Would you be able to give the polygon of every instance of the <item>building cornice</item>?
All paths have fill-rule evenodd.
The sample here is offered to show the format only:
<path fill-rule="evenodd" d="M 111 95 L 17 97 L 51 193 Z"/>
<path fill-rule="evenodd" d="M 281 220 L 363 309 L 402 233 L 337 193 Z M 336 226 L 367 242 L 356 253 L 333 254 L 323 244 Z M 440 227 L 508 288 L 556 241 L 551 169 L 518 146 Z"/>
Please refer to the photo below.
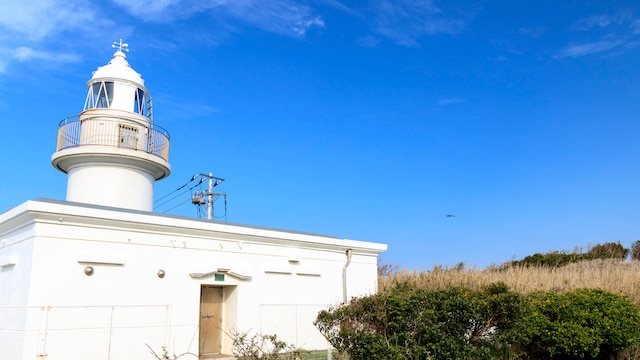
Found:
<path fill-rule="evenodd" d="M 115 229 L 140 233 L 161 234 L 167 236 L 187 236 L 204 239 L 271 245 L 283 245 L 303 248 L 342 251 L 350 249 L 355 253 L 376 255 L 388 249 L 386 244 L 342 239 L 331 236 L 221 222 L 141 211 L 45 199 L 37 199 L 28 201 L 0 215 L 0 238 L 5 232 L 34 223 L 62 224 L 105 229 Z"/>

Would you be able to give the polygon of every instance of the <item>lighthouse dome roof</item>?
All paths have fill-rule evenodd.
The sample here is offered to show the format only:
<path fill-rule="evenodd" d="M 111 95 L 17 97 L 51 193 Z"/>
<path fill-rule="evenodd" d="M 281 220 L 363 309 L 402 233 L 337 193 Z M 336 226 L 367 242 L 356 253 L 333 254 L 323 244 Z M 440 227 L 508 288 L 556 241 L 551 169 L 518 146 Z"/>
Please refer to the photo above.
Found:
<path fill-rule="evenodd" d="M 99 79 L 105 79 L 118 80 L 118 79 L 130 81 L 144 87 L 144 81 L 139 73 L 132 69 L 127 60 L 125 54 L 121 50 L 117 50 L 108 64 L 100 67 L 97 70 L 93 72 L 93 76 L 89 82 L 93 82 Z"/>

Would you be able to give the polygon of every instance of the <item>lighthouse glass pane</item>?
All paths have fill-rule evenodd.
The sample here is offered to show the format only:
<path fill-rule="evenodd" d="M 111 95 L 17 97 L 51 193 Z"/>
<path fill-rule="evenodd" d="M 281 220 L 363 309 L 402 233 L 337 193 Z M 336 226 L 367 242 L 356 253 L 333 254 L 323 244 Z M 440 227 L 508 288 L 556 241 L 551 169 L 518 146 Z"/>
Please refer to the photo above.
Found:
<path fill-rule="evenodd" d="M 96 108 L 109 108 L 113 100 L 114 82 L 100 82 L 98 83 L 94 83 L 90 86 L 85 104 L 85 110 Z"/>
<path fill-rule="evenodd" d="M 94 108 L 94 103 L 93 86 L 89 87 L 88 93 L 86 98 L 84 108 L 83 110 L 86 110 Z"/>
<path fill-rule="evenodd" d="M 138 88 L 135 94 L 134 111 L 134 112 L 142 115 L 146 115 L 145 106 L 146 100 L 146 96 L 144 90 Z"/>
<path fill-rule="evenodd" d="M 92 95 L 93 97 L 91 105 L 92 105 L 92 108 L 96 108 L 105 107 L 104 104 L 106 102 L 104 98 L 104 92 L 102 91 L 102 87 L 103 83 L 101 82 L 99 83 L 94 83 L 92 86 Z"/>
<path fill-rule="evenodd" d="M 136 113 L 140 113 L 140 104 L 139 95 L 139 91 L 136 91 L 135 94 L 134 105 L 133 112 Z"/>
<path fill-rule="evenodd" d="M 114 82 L 101 82 L 92 84 L 92 87 L 90 91 L 92 94 L 91 108 L 109 108 L 111 103 L 113 99 L 113 94 Z"/>
<path fill-rule="evenodd" d="M 105 85 L 108 102 L 107 107 L 110 107 L 111 102 L 112 104 L 113 99 L 114 83 L 112 82 L 105 82 Z"/>

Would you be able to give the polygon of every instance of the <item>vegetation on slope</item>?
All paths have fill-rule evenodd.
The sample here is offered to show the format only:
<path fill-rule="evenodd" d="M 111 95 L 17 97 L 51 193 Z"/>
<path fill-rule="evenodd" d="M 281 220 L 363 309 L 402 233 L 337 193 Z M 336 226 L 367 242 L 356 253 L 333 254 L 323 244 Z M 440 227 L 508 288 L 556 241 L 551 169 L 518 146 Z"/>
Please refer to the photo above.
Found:
<path fill-rule="evenodd" d="M 571 253 L 557 252 L 538 254 L 519 260 L 481 270 L 467 269 L 462 263 L 452 268 L 435 267 L 432 271 L 421 272 L 400 270 L 395 266 L 387 265 L 380 267 L 379 294 L 353 300 L 347 305 L 319 313 L 316 325 L 332 344 L 352 359 L 593 359 L 640 359 L 640 240 L 628 250 L 618 243 L 608 243 L 591 247 L 586 253 L 578 250 Z"/>
<path fill-rule="evenodd" d="M 539 253 L 526 257 L 521 260 L 515 260 L 502 265 L 502 267 L 525 266 L 539 266 L 558 267 L 587 260 L 606 259 L 617 259 L 621 260 L 626 259 L 630 251 L 622 246 L 619 242 L 615 243 L 610 242 L 603 244 L 599 244 L 592 247 L 584 253 L 578 249 L 571 252 L 561 252 L 555 251 L 543 254 Z"/>
<path fill-rule="evenodd" d="M 553 291 L 540 291 L 524 295 L 511 291 L 505 284 L 497 283 L 476 290 L 460 287 L 450 287 L 445 290 L 428 290 L 400 284 L 377 294 L 354 299 L 347 305 L 320 312 L 314 324 L 333 346 L 352 360 L 377 359 L 475 359 L 479 360 L 510 359 L 608 359 L 640 344 L 640 310 L 627 297 L 596 289 L 579 289 L 561 293 Z"/>

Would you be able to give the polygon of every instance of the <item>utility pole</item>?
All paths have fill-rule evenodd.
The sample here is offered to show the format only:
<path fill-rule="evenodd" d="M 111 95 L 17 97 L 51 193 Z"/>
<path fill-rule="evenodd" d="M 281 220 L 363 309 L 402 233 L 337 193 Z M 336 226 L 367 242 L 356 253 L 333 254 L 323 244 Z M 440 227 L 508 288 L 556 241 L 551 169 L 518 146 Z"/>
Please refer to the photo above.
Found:
<path fill-rule="evenodd" d="M 204 178 L 208 178 L 208 189 L 200 192 L 196 191 L 195 195 L 192 196 L 192 203 L 198 206 L 202 205 L 206 205 L 207 213 L 207 219 L 212 220 L 214 215 L 213 206 L 215 197 L 220 196 L 224 196 L 225 202 L 225 220 L 226 218 L 226 193 L 222 192 L 213 192 L 213 188 L 215 187 L 224 181 L 224 179 L 214 176 L 211 172 L 208 174 L 201 174 L 195 175 L 193 179 L 197 178 L 199 176 Z M 201 183 L 205 180 L 202 179 L 200 183 Z"/>
<path fill-rule="evenodd" d="M 211 172 L 208 174 L 209 178 L 208 187 L 208 191 L 207 198 L 208 196 L 207 209 L 207 219 L 210 220 L 213 218 L 212 212 L 213 206 L 213 175 Z M 218 184 L 216 181 L 216 185 Z"/>

